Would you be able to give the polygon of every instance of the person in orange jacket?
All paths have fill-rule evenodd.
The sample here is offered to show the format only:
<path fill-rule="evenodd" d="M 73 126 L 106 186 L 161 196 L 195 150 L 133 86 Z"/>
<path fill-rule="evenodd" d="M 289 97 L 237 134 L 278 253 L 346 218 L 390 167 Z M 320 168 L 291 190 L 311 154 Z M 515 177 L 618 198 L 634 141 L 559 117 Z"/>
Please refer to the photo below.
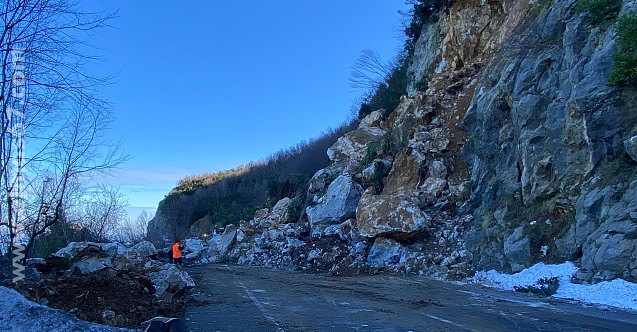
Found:
<path fill-rule="evenodd" d="M 177 241 L 172 247 L 172 253 L 173 263 L 179 266 L 182 266 L 183 262 L 182 253 L 182 251 L 184 248 L 182 241 Z"/>

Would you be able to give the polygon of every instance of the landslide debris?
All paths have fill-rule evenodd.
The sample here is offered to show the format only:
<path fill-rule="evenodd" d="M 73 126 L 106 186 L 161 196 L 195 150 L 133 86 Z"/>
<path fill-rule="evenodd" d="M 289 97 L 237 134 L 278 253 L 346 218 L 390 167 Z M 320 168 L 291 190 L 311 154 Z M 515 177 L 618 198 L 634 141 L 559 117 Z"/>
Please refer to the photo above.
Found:
<path fill-rule="evenodd" d="M 117 271 L 113 269 L 105 269 L 94 273 L 82 275 L 61 276 L 53 275 L 40 280 L 34 284 L 24 284 L 17 288 L 26 297 L 32 301 L 69 312 L 83 320 L 120 327 L 135 328 L 139 327 L 141 322 L 145 321 L 157 316 L 178 317 L 182 315 L 184 310 L 184 303 L 180 298 L 173 301 L 163 301 L 154 296 L 154 288 L 149 278 L 140 272 L 134 271 Z"/>

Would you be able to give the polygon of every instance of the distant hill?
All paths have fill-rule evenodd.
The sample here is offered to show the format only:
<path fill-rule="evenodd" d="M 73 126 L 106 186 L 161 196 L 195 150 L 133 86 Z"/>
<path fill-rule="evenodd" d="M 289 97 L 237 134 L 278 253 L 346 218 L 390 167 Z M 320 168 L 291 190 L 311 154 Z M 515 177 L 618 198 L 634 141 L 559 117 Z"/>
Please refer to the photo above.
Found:
<path fill-rule="evenodd" d="M 274 205 L 280 198 L 289 197 L 292 201 L 289 212 L 297 218 L 301 217 L 308 182 L 314 173 L 328 164 L 327 150 L 341 136 L 356 126 L 358 122 L 352 121 L 328 131 L 320 137 L 277 152 L 262 162 L 257 162 L 220 172 L 189 176 L 179 181 L 178 185 L 160 202 L 154 219 L 149 223 L 148 237 L 158 245 L 167 237 L 185 237 L 193 224 L 199 220 L 206 220 L 208 224 L 220 227 L 245 219 L 250 220 L 256 210 Z"/>

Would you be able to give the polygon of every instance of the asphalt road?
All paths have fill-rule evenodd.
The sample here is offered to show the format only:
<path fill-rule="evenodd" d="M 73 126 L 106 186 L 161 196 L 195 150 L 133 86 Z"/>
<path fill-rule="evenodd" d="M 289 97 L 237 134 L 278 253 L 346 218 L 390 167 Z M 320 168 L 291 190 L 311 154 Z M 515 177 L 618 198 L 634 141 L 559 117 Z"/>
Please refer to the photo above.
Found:
<path fill-rule="evenodd" d="M 385 275 L 346 277 L 330 277 L 324 275 L 272 270 L 266 268 L 210 264 L 186 268 L 197 282 L 196 295 L 197 302 L 189 304 L 184 317 L 190 331 L 427 331 L 637 331 L 637 313 L 633 311 L 593 306 L 550 298 L 541 299 L 533 295 L 493 290 L 474 285 L 448 283 L 421 277 Z"/>

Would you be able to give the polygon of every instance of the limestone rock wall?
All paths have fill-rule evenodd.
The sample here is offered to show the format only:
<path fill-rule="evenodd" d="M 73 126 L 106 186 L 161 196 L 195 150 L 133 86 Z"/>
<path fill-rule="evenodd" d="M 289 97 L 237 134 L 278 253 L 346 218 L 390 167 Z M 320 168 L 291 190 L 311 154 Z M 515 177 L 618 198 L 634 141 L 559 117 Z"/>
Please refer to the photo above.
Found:
<path fill-rule="evenodd" d="M 636 225 L 629 216 L 636 200 L 627 196 L 635 184 L 635 165 L 627 157 L 623 142 L 630 138 L 632 129 L 637 122 L 635 105 L 626 102 L 626 92 L 607 85 L 613 55 L 616 51 L 614 40 L 616 32 L 613 25 L 593 27 L 584 16 L 575 12 L 575 0 L 549 3 L 537 2 L 538 9 L 529 10 L 529 17 L 518 26 L 515 33 L 493 57 L 482 73 L 482 77 L 461 126 L 470 134 L 462 154 L 471 170 L 472 194 L 465 208 L 475 216 L 476 222 L 470 230 L 468 247 L 474 254 L 476 268 L 516 271 L 540 261 L 555 262 L 573 259 L 581 263 L 583 278 L 590 281 L 621 277 L 635 278 L 635 268 L 628 263 L 635 252 L 635 242 L 631 235 Z"/>

